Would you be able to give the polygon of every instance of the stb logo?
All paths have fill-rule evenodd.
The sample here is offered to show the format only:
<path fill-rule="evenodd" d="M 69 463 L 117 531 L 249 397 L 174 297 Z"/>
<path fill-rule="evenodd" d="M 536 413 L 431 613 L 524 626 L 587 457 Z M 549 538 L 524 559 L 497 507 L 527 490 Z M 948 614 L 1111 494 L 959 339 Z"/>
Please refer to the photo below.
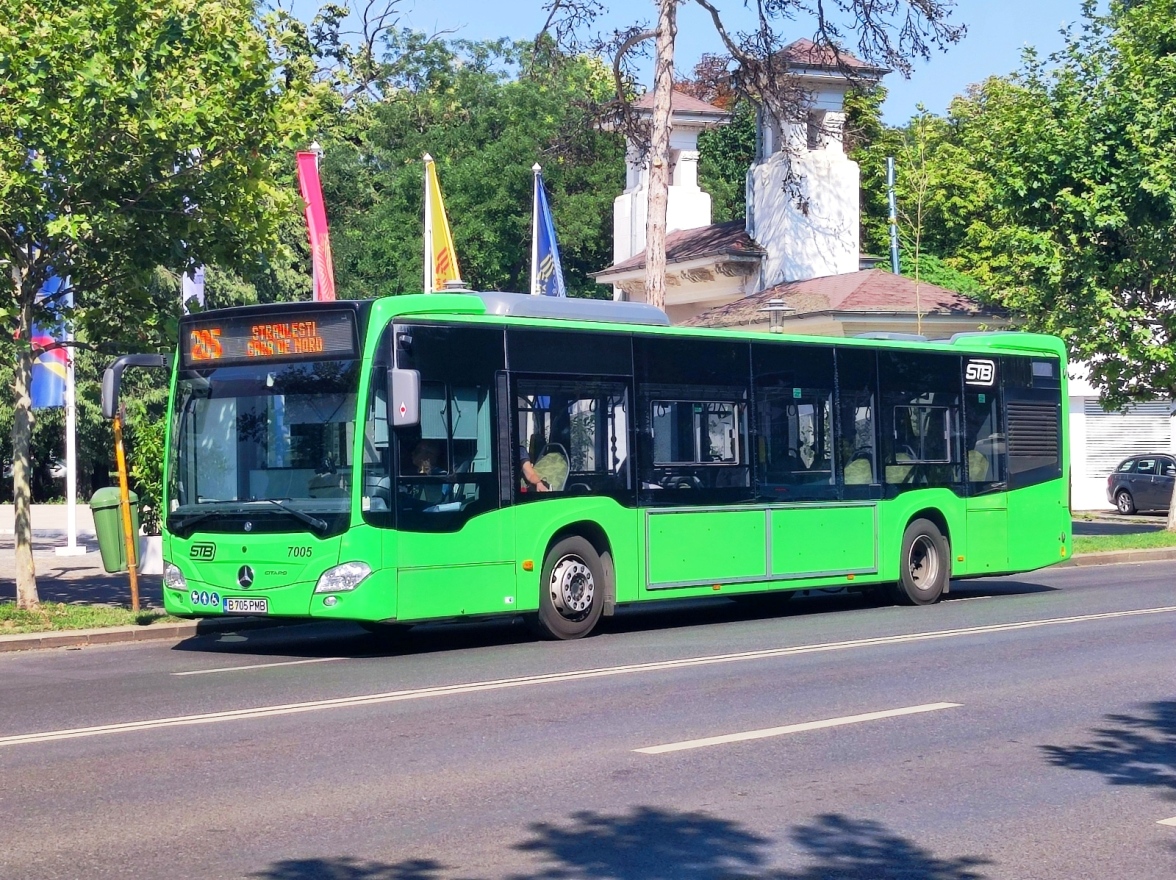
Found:
<path fill-rule="evenodd" d="M 191 546 L 190 553 L 190 558 L 195 560 L 210 561 L 214 559 L 215 555 L 215 545 L 211 543 L 196 543 Z"/>
<path fill-rule="evenodd" d="M 995 361 L 984 359 L 972 359 L 967 362 L 965 368 L 965 384 L 989 387 L 995 384 Z"/>

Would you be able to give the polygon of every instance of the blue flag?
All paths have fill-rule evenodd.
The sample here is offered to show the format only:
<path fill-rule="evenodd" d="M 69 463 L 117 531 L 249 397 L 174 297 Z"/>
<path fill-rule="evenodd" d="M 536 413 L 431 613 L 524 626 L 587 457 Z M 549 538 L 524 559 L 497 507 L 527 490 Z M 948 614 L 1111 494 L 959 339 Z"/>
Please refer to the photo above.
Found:
<path fill-rule="evenodd" d="M 41 355 L 33 362 L 30 393 L 32 407 L 36 409 L 64 407 L 69 355 L 65 348 L 56 348 Z M 46 327 L 35 324 L 32 329 L 32 341 L 35 346 L 46 346 L 66 339 L 65 321 L 59 320 L 55 326 Z M 42 287 L 38 299 L 57 297 L 57 305 L 67 305 L 71 295 L 66 293 L 58 297 L 67 282 L 58 276 L 51 276 Z"/>
<path fill-rule="evenodd" d="M 531 294 L 538 295 L 567 297 L 552 215 L 546 197 L 539 165 L 533 166 L 534 181 L 533 232 Z"/>

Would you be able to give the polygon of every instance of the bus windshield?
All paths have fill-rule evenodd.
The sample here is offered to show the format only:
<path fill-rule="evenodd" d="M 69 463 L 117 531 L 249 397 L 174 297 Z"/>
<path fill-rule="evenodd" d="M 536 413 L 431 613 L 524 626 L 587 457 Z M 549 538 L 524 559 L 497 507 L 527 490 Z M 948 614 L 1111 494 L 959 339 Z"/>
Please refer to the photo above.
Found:
<path fill-rule="evenodd" d="M 346 527 L 350 506 L 351 466 L 359 369 L 355 359 L 277 364 L 251 364 L 182 372 L 177 379 L 168 486 L 168 530 L 181 535 L 200 523 L 201 530 L 218 530 L 218 519 L 228 530 L 237 531 L 236 520 L 247 516 L 250 531 L 307 530 L 327 535 Z"/>

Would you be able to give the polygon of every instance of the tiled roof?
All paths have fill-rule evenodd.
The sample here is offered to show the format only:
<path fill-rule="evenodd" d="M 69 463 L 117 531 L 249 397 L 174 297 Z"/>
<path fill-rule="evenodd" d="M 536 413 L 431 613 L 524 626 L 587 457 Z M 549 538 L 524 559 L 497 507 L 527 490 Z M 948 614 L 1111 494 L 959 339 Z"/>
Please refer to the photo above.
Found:
<path fill-rule="evenodd" d="M 725 117 L 729 115 L 727 111 L 714 105 L 686 94 L 675 89 L 672 93 L 671 102 L 671 112 L 677 112 L 719 116 Z M 653 110 L 654 92 L 651 90 L 642 95 L 633 105 L 636 109 L 645 110 Z"/>
<path fill-rule="evenodd" d="M 759 257 L 765 252 L 745 231 L 745 220 L 739 219 L 718 224 L 673 232 L 666 236 L 666 247 L 667 265 L 710 256 L 742 256 Z M 643 268 L 645 264 L 646 252 L 642 252 L 592 275 L 596 277 Z"/>
<path fill-rule="evenodd" d="M 847 51 L 834 52 L 830 47 L 817 45 L 808 39 L 802 38 L 787 45 L 780 50 L 776 57 L 781 58 L 793 66 L 825 68 L 833 70 L 844 68 L 865 73 L 887 73 L 888 69 L 863 61 Z"/>
<path fill-rule="evenodd" d="M 914 313 L 948 315 L 967 315 L 1004 314 L 998 310 L 986 307 L 960 293 L 923 282 L 916 287 L 915 280 L 878 269 L 822 277 L 777 285 L 725 305 L 710 309 L 684 322 L 688 326 L 721 327 L 747 325 L 766 321 L 765 313 L 759 311 L 772 299 L 782 299 L 790 309 L 786 317 L 800 317 L 808 314 L 834 312 Z"/>

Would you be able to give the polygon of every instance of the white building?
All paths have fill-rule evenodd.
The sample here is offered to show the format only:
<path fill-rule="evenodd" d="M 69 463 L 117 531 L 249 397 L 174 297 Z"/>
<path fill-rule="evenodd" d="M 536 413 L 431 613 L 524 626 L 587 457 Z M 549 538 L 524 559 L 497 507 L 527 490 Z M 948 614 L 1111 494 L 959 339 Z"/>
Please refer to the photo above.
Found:
<path fill-rule="evenodd" d="M 1073 365 L 1069 384 L 1069 412 L 1071 439 L 1071 506 L 1073 510 L 1096 510 L 1113 508 L 1106 495 L 1107 478 L 1122 459 L 1130 455 L 1161 452 L 1176 453 L 1176 434 L 1173 430 L 1172 402 L 1165 400 L 1134 404 L 1122 411 L 1107 411 L 1100 405 L 1098 392 L 1088 383 L 1083 365 Z"/>

